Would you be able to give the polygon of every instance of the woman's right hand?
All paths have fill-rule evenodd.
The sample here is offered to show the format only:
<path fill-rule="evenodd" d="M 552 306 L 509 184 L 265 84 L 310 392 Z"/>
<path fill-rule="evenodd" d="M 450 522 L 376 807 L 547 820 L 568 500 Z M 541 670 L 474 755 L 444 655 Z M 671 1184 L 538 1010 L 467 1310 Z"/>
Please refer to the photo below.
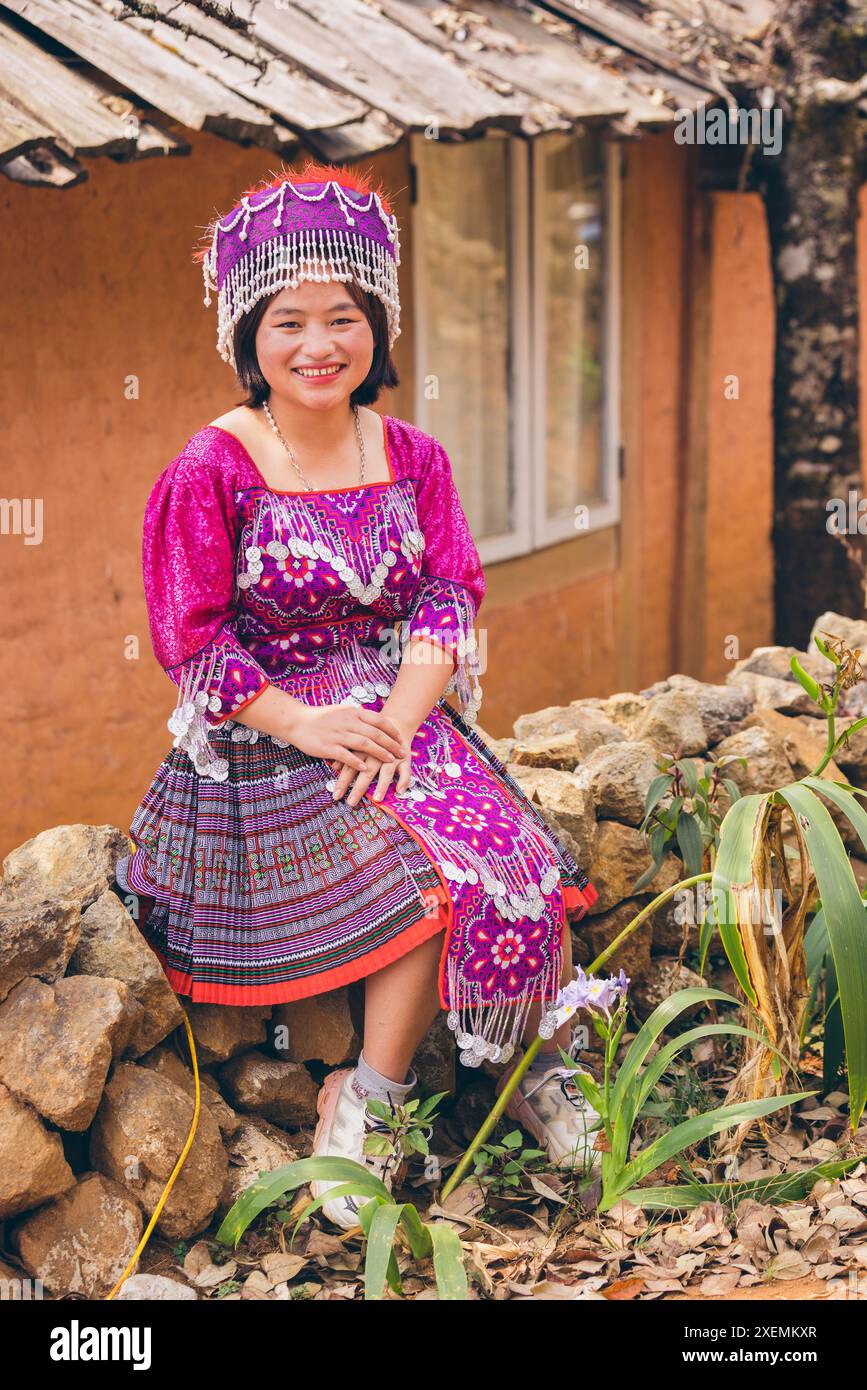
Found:
<path fill-rule="evenodd" d="M 293 711 L 286 736 L 289 741 L 308 755 L 328 760 L 337 759 L 361 772 L 367 770 L 363 755 L 371 755 L 386 763 L 410 757 L 410 748 L 395 721 L 380 711 L 364 709 L 349 705 L 330 705 L 320 706 L 304 705 L 299 702 L 299 710 Z"/>

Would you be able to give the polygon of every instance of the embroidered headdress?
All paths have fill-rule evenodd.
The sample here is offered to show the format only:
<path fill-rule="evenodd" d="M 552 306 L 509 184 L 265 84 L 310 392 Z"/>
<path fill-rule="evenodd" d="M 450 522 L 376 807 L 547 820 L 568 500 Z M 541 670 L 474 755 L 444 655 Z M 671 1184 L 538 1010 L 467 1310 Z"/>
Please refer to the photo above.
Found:
<path fill-rule="evenodd" d="M 278 176 L 245 190 L 236 206 L 227 215 L 215 218 L 205 230 L 205 244 L 193 256 L 202 262 L 206 305 L 211 303 L 210 289 L 217 290 L 218 308 L 217 351 L 234 367 L 234 326 L 261 298 L 304 280 L 357 280 L 363 289 L 376 295 L 385 305 L 390 349 L 400 332 L 397 268 L 400 262 L 398 222 L 379 186 L 373 187 L 370 179 L 346 166 L 331 166 L 308 162 L 300 172 L 284 168 Z"/>

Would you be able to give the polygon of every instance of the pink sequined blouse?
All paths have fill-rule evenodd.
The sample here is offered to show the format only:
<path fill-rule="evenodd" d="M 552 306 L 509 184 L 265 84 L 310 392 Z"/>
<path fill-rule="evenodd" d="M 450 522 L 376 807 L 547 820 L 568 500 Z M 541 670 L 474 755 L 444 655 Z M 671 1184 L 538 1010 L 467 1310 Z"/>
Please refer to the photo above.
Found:
<path fill-rule="evenodd" d="M 438 440 L 404 420 L 384 415 L 383 428 L 390 473 L 389 481 L 304 493 L 281 492 L 268 487 L 239 438 L 211 424 L 195 434 L 156 480 L 145 507 L 142 564 L 152 643 L 157 659 L 178 686 L 177 705 L 168 725 L 202 774 L 222 779 L 227 772 L 208 744 L 207 729 L 230 720 L 272 683 L 307 703 L 375 703 L 390 692 L 406 642 L 413 636 L 424 637 L 450 653 L 455 668 L 444 693 L 455 690 L 464 719 L 474 723 L 480 702 L 479 661 L 473 627 L 487 584 L 454 481 L 448 455 Z"/>

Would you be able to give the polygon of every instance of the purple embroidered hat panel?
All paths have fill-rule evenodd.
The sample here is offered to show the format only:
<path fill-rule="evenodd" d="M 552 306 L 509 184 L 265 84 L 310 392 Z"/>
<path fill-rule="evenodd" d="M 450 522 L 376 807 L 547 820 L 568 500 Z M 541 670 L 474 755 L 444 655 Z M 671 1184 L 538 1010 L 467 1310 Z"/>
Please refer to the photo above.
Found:
<path fill-rule="evenodd" d="M 375 194 L 360 195 L 331 181 L 327 184 L 305 183 L 283 184 L 275 197 L 274 191 L 237 205 L 222 221 L 221 226 L 226 229 L 218 238 L 216 288 L 220 289 L 232 267 L 254 247 L 267 240 L 278 239 L 287 234 L 309 231 L 329 231 L 340 237 L 350 228 L 359 236 L 379 245 L 399 264 L 397 255 L 398 239 L 396 229 L 389 226 L 394 220 L 381 211 Z M 298 194 L 304 194 L 310 201 L 303 200 Z M 294 187 L 295 196 L 286 193 Z"/>

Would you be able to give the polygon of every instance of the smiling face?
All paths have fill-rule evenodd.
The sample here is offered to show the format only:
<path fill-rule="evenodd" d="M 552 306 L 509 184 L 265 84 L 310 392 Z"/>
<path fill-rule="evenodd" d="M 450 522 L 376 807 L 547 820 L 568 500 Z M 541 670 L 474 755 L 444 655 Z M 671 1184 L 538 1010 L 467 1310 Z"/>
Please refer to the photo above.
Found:
<path fill-rule="evenodd" d="M 350 395 L 367 378 L 373 360 L 374 336 L 366 315 L 354 301 L 344 281 L 304 281 L 295 288 L 286 287 L 274 296 L 262 316 L 255 336 L 255 350 L 261 372 L 272 391 L 297 403 L 315 409 L 330 409 Z"/>

